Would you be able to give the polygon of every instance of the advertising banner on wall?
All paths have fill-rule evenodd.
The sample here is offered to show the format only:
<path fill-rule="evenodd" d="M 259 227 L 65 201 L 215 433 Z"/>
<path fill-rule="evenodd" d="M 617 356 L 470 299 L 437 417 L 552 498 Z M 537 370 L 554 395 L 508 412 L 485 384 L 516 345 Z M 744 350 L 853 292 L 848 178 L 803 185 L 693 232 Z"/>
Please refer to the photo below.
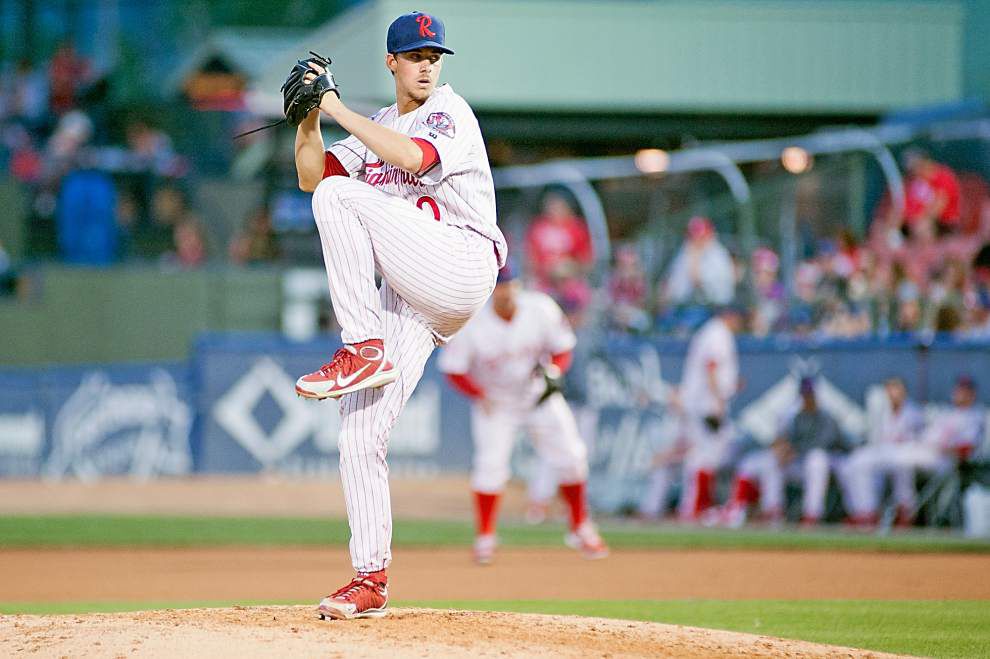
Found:
<path fill-rule="evenodd" d="M 186 366 L 173 364 L 144 364 L 91 367 L 24 369 L 0 373 L 0 476 L 16 477 L 41 476 L 54 479 L 70 477 L 89 480 L 111 475 L 124 475 L 142 478 L 189 473 L 193 467 L 190 452 L 193 413 Z"/>
<path fill-rule="evenodd" d="M 194 369 L 198 392 L 197 402 L 200 425 L 195 451 L 197 470 L 207 472 L 277 471 L 288 474 L 320 474 L 336 472 L 338 462 L 337 437 L 339 426 L 338 402 L 301 399 L 295 393 L 295 379 L 327 361 L 340 344 L 328 340 L 295 344 L 278 337 L 213 336 L 201 338 L 195 350 Z M 390 435 L 388 459 L 392 473 L 429 474 L 444 470 L 466 470 L 470 454 L 470 437 L 466 433 L 467 405 L 445 386 L 431 359 L 421 380 Z"/>
<path fill-rule="evenodd" d="M 191 473 L 242 473 L 325 474 L 337 471 L 338 403 L 304 400 L 294 395 L 294 379 L 326 362 L 339 345 L 329 339 L 296 344 L 276 335 L 206 335 L 198 341 L 188 364 L 149 364 L 0 370 L 0 477 L 30 477 L 94 479 L 114 474 L 143 478 Z M 821 404 L 837 418 L 843 431 L 855 441 L 864 439 L 881 402 L 881 382 L 892 375 L 904 378 L 913 397 L 934 407 L 948 403 L 955 378 L 964 372 L 976 378 L 985 405 L 990 387 L 990 347 L 983 344 L 941 343 L 923 348 L 912 342 L 880 341 L 831 342 L 823 345 L 739 340 L 741 388 L 732 406 L 733 421 L 742 442 L 771 442 L 783 418 L 794 408 L 800 376 L 815 375 Z M 566 389 L 588 447 L 591 465 L 590 492 L 597 507 L 613 511 L 634 505 L 656 450 L 674 439 L 679 426 L 669 407 L 670 393 L 680 381 L 686 345 L 683 341 L 609 340 L 607 352 L 588 348 L 596 342 L 580 344 Z M 388 463 L 394 474 L 427 475 L 439 472 L 468 472 L 472 455 L 468 403 L 447 386 L 432 357 L 422 379 L 391 434 Z M 525 477 L 541 472 L 529 443 L 519 442 L 513 461 L 515 474 Z"/>

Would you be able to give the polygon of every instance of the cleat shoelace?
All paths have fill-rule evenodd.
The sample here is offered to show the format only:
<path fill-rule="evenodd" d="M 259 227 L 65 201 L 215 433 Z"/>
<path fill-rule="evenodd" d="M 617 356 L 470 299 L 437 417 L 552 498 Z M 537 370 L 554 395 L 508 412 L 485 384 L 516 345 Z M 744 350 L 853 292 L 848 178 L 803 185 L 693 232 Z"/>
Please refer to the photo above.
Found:
<path fill-rule="evenodd" d="M 330 378 L 332 371 L 337 370 L 344 372 L 349 372 L 349 370 L 353 370 L 352 366 L 352 362 L 356 354 L 353 348 L 346 346 L 337 350 L 334 354 L 330 362 L 322 365 L 319 370 L 325 377 Z"/>
<path fill-rule="evenodd" d="M 360 577 L 354 577 L 351 582 L 329 596 L 332 599 L 339 599 L 349 602 L 353 602 L 356 595 L 365 587 L 375 590 L 377 586 L 373 581 Z"/>

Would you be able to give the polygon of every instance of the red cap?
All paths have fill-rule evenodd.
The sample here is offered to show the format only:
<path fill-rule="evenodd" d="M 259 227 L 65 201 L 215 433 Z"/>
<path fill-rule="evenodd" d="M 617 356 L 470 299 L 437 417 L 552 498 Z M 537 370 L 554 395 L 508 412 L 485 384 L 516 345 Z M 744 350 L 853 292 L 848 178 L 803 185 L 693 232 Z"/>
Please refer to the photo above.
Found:
<path fill-rule="evenodd" d="M 687 226 L 687 233 L 690 238 L 695 239 L 706 238 L 712 236 L 715 232 L 713 224 L 709 218 L 701 216 L 695 216 L 690 219 Z"/>

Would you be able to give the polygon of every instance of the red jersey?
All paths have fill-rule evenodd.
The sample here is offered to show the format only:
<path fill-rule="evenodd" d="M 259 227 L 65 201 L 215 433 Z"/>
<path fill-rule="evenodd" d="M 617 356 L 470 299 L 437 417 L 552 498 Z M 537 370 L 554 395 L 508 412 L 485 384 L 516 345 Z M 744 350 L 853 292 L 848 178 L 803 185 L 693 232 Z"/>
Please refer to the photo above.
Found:
<path fill-rule="evenodd" d="M 957 177 L 951 169 L 943 165 L 936 164 L 931 173 L 923 177 L 912 177 L 906 182 L 904 215 L 908 223 L 913 223 L 921 217 L 925 210 L 934 200 L 937 193 L 943 194 L 947 199 L 945 206 L 936 219 L 943 224 L 954 225 L 960 223 L 960 185 Z"/>
<path fill-rule="evenodd" d="M 590 234 L 585 223 L 580 218 L 573 216 L 556 220 L 542 215 L 535 218 L 527 233 L 526 240 L 527 252 L 535 270 L 535 274 L 541 279 L 547 276 L 559 262 L 565 259 L 572 259 L 586 265 L 592 261 L 592 250 Z"/>

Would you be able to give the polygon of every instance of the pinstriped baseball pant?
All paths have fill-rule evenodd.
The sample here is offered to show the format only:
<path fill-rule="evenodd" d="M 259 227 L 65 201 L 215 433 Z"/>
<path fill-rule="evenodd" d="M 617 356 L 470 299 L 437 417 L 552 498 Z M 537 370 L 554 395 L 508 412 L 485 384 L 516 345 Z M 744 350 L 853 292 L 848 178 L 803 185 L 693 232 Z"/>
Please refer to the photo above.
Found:
<path fill-rule="evenodd" d="M 485 303 L 494 287 L 498 266 L 491 241 L 470 230 L 436 221 L 430 210 L 421 210 L 402 198 L 393 197 L 361 181 L 337 176 L 322 180 L 313 195 L 313 209 L 319 231 L 334 310 L 345 344 L 382 337 L 387 357 L 399 371 L 398 380 L 381 388 L 363 390 L 340 398 L 341 428 L 338 440 L 341 476 L 351 533 L 350 549 L 354 570 L 365 573 L 386 568 L 391 560 L 390 546 L 392 526 L 386 457 L 389 433 L 422 374 L 424 366 L 438 340 L 453 335 Z M 382 276 L 381 290 L 376 289 L 374 276 L 376 271 Z"/>

